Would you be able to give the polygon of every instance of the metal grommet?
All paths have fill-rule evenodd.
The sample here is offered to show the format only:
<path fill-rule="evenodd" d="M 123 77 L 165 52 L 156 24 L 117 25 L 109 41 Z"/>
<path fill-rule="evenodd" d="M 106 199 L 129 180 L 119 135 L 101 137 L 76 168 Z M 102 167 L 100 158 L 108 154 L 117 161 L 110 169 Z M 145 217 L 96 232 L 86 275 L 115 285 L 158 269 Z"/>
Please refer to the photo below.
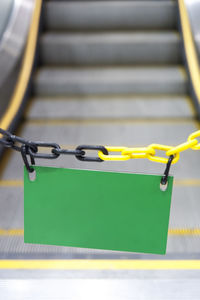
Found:
<path fill-rule="evenodd" d="M 33 172 L 29 172 L 28 174 L 29 178 L 30 181 L 34 182 L 36 179 L 36 171 L 33 167 Z"/>
<path fill-rule="evenodd" d="M 168 186 L 168 182 L 165 184 L 161 184 L 160 182 L 160 190 L 164 192 L 166 191 Z"/>

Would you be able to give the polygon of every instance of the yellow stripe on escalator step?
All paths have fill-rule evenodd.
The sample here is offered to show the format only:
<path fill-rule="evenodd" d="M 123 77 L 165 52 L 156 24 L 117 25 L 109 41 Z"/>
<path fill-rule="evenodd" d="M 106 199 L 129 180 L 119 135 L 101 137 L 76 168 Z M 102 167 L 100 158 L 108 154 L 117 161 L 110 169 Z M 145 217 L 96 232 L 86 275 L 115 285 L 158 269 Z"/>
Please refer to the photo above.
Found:
<path fill-rule="evenodd" d="M 200 236 L 200 228 L 170 228 L 168 232 L 169 236 Z M 24 234 L 24 230 L 22 229 L 4 229 L 0 228 L 0 236 L 5 236 L 3 237 L 10 236 L 23 236 Z"/>
<path fill-rule="evenodd" d="M 174 184 L 174 186 L 181 187 L 200 187 L 200 179 L 175 179 Z M 0 187 L 23 187 L 23 180 L 18 180 L 13 179 L 9 180 L 0 180 Z M 68 147 L 62 147 L 65 148 L 70 148 Z"/>
<path fill-rule="evenodd" d="M 79 260 L 74 259 L 70 260 L 50 260 L 0 260 L 0 269 L 17 269 L 54 270 L 200 270 L 200 260 L 98 260 L 83 260 L 85 259 Z"/>

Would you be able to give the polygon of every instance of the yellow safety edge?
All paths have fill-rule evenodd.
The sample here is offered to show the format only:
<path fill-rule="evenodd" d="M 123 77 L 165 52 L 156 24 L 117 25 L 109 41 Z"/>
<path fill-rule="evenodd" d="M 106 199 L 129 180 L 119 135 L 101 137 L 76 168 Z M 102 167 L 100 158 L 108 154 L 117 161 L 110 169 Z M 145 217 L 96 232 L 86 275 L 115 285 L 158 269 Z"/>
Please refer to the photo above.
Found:
<path fill-rule="evenodd" d="M 152 161 L 166 164 L 168 161 L 170 156 L 174 156 L 172 163 L 173 164 L 174 164 L 179 160 L 180 156 L 180 152 L 182 152 L 189 149 L 196 150 L 200 150 L 200 143 L 197 139 L 200 135 L 200 130 L 194 132 L 188 137 L 187 141 L 181 144 L 174 147 L 165 145 L 157 144 L 152 144 L 146 147 L 137 148 L 119 147 L 112 147 L 108 146 L 104 147 L 109 151 L 107 152 L 118 152 L 121 154 L 117 155 L 106 155 L 101 151 L 98 152 L 99 157 L 103 160 L 108 161 L 117 161 L 115 160 L 122 161 L 133 159 L 146 158 Z M 165 153 L 167 157 L 162 157 L 156 156 L 156 150 L 166 151 L 165 152 Z"/>
<path fill-rule="evenodd" d="M 168 235 L 173 236 L 200 236 L 200 228 L 170 228 L 168 231 Z M 18 236 L 23 236 L 24 234 L 24 229 L 6 229 L 0 228 L 0 237 Z"/>
<path fill-rule="evenodd" d="M 198 102 L 199 106 L 200 104 L 200 71 L 198 59 L 192 33 L 189 19 L 186 6 L 184 0 L 178 0 L 179 11 L 183 38 L 184 47 L 190 76 L 193 88 L 195 92 Z"/>
<path fill-rule="evenodd" d="M 5 113 L 3 117 L 0 121 L 0 128 L 2 128 L 7 131 L 20 108 L 26 91 L 31 74 L 33 64 L 34 60 L 38 31 L 42 2 L 42 0 L 36 0 L 31 23 L 28 36 L 21 68 L 19 76 L 12 96 L 10 104 Z"/>
<path fill-rule="evenodd" d="M 14 269 L 49 270 L 200 270 L 200 260 L 153 260 L 119 259 L 113 259 L 109 260 L 101 259 L 96 259 L 92 260 L 86 259 L 74 259 L 70 260 L 62 259 L 48 259 L 44 260 L 40 259 L 29 259 L 23 260 L 17 259 L 5 260 L 1 259 L 0 262 L 0 269 Z"/>

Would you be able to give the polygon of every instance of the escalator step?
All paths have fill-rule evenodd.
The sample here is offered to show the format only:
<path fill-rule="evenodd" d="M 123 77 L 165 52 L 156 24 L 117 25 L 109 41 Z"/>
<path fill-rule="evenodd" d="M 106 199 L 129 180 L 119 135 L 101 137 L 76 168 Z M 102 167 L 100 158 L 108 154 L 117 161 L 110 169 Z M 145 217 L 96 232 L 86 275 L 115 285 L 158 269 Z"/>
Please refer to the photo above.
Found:
<path fill-rule="evenodd" d="M 175 32 L 150 32 L 152 33 L 146 32 L 118 33 L 77 33 L 47 33 L 42 36 L 40 40 L 40 55 L 42 63 L 52 65 L 52 64 L 61 65 L 65 64 L 72 65 L 89 65 L 94 64 L 98 65 L 107 64 L 138 64 L 142 65 L 149 64 L 177 64 L 181 62 L 180 36 Z"/>
<path fill-rule="evenodd" d="M 47 30 L 101 30 L 105 29 L 109 30 L 116 29 L 125 30 L 132 29 L 140 29 L 138 30 L 146 29 L 150 30 L 155 29 L 171 29 L 177 27 L 177 15 L 176 8 L 177 6 L 176 1 L 171 1 L 166 1 L 49 1 L 45 3 L 44 25 Z"/>
<path fill-rule="evenodd" d="M 34 85 L 34 90 L 35 94 L 41 96 L 74 94 L 78 95 L 97 94 L 113 94 L 111 93 L 120 94 L 124 93 L 128 94 L 132 93 L 137 94 L 185 94 L 187 90 L 187 80 L 183 71 L 180 67 L 164 66 L 160 67 L 115 67 L 111 68 L 107 67 L 95 68 L 60 68 L 56 67 L 52 68 L 48 67 L 39 69 L 35 78 Z"/>
<path fill-rule="evenodd" d="M 134 95 L 126 96 L 101 96 L 95 95 L 91 97 L 83 97 L 79 96 L 69 97 L 42 97 L 34 98 L 26 115 L 29 120 L 45 119 L 49 120 L 57 118 L 66 119 L 76 119 L 80 120 L 91 119 L 105 119 L 110 118 L 114 120 L 118 118 L 138 119 L 143 118 L 159 119 L 164 118 L 192 118 L 194 115 L 190 102 L 191 100 L 183 96 L 164 96 L 160 95 L 151 97 L 147 96 L 134 97 Z"/>

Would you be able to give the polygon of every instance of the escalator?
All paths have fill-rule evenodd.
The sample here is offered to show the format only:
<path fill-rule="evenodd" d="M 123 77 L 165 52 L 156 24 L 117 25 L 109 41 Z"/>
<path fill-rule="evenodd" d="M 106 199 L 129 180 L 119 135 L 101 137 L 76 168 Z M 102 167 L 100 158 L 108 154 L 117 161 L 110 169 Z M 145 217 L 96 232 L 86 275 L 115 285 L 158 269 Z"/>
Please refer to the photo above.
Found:
<path fill-rule="evenodd" d="M 177 20 L 178 7 L 175 1 L 55 1 L 50 0 L 43 3 L 42 26 L 38 42 L 38 65 L 33 75 L 32 89 L 23 118 L 16 133 L 28 139 L 59 143 L 63 148 L 72 149 L 80 144 L 140 147 L 155 143 L 175 146 L 185 141 L 188 135 L 199 128 L 196 112 L 190 94 L 188 74 L 185 68 L 183 52 L 183 44 Z M 23 163 L 19 154 L 8 150 L 1 161 L 0 202 L 0 258 L 7 259 L 78 259 L 108 259 L 141 258 L 160 259 L 158 256 L 63 247 L 23 244 Z M 200 240 L 200 219 L 199 210 L 200 174 L 197 166 L 200 158 L 200 151 L 187 151 L 181 155 L 180 161 L 172 167 L 171 172 L 175 177 L 175 184 L 173 193 L 167 251 L 166 259 L 184 259 L 199 258 Z M 42 165 L 73 168 L 119 171 L 138 173 L 163 174 L 165 166 L 145 160 L 131 160 L 124 162 L 107 162 L 97 163 L 81 162 L 72 157 L 65 156 L 52 161 L 46 160 L 36 161 Z"/>

